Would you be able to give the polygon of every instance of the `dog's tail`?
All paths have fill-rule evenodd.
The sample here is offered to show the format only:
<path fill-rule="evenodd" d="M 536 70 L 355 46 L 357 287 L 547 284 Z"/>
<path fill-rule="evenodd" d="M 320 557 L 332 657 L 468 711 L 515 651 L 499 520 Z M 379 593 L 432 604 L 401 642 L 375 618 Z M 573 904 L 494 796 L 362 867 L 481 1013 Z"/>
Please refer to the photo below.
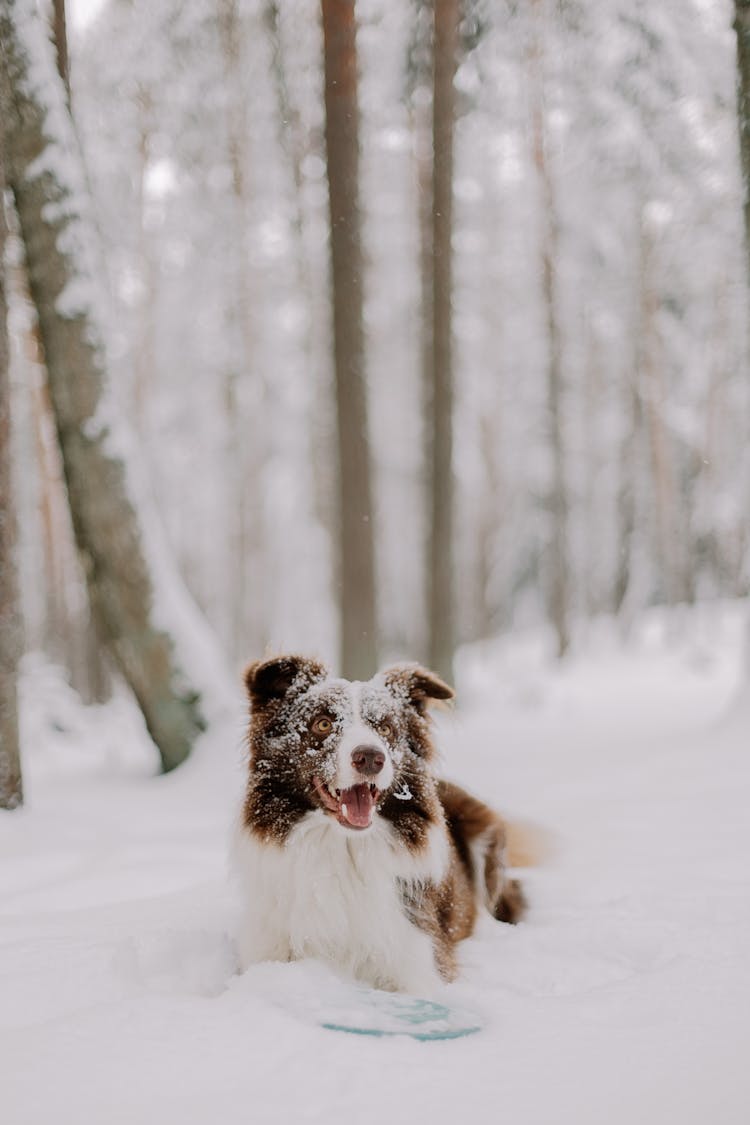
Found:
<path fill-rule="evenodd" d="M 500 851 L 496 852 L 491 840 L 485 857 L 484 874 L 487 894 L 486 903 L 494 917 L 500 921 L 514 924 L 522 919 L 528 908 L 528 901 L 521 883 L 517 878 L 509 877 L 508 868 L 531 867 L 539 865 L 550 858 L 554 851 L 551 833 L 530 822 L 498 820 L 499 838 L 503 842 Z"/>
<path fill-rule="evenodd" d="M 485 906 L 496 919 L 512 923 L 519 921 L 526 909 L 526 899 L 520 882 L 508 875 L 508 868 L 535 866 L 551 855 L 552 839 L 549 833 L 527 822 L 506 820 L 481 801 L 454 784 L 441 780 L 437 785 L 448 826 L 460 854 L 469 860 L 478 902 Z"/>
<path fill-rule="evenodd" d="M 536 867 L 550 860 L 554 855 L 556 850 L 552 833 L 538 825 L 528 821 L 516 821 L 504 820 L 505 834 L 505 862 L 508 867 L 515 868 Z"/>

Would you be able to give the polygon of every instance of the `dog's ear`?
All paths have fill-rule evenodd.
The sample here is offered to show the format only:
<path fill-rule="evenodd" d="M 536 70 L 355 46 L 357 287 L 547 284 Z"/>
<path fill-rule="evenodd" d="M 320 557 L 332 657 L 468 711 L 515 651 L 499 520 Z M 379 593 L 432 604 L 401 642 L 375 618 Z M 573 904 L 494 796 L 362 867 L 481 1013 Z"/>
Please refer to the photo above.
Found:
<path fill-rule="evenodd" d="M 454 698 L 454 690 L 434 673 L 417 664 L 398 664 L 384 671 L 383 675 L 386 685 L 395 695 L 415 708 L 419 714 L 424 715 L 428 706 L 431 701 L 445 701 Z"/>
<path fill-rule="evenodd" d="M 291 655 L 287 655 L 263 661 L 257 661 L 249 665 L 244 674 L 244 680 L 252 705 L 258 706 L 273 700 L 280 700 L 291 691 L 297 693 L 328 677 L 328 670 L 325 665 L 313 658 Z"/>

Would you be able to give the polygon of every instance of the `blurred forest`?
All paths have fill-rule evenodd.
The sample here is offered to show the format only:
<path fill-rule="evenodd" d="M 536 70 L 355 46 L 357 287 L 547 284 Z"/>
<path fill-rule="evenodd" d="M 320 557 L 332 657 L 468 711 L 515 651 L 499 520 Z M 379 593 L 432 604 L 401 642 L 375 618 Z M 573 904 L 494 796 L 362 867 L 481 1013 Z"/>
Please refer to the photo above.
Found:
<path fill-rule="evenodd" d="M 56 37 L 58 73 L 68 81 L 73 132 L 65 143 L 81 154 L 78 185 L 67 198 L 91 200 L 99 354 L 111 413 L 131 436 L 116 446 L 154 511 L 133 505 L 144 535 L 161 544 L 144 555 L 172 589 L 180 578 L 207 621 L 230 668 L 269 649 L 314 650 L 360 676 L 391 655 L 426 661 L 447 674 L 457 645 L 543 621 L 560 655 L 597 614 L 617 614 L 624 628 L 647 605 L 747 595 L 750 584 L 750 399 L 747 280 L 733 18 L 744 18 L 741 0 L 389 0 L 108 0 L 83 33 Z M 91 614 L 66 493 L 77 486 L 59 453 L 87 413 L 69 414 L 40 342 L 38 288 L 16 185 L 7 254 L 18 565 L 26 647 L 50 653 L 89 699 L 106 695 L 116 613 L 105 600 Z M 98 556 L 79 519 L 78 546 L 98 574 Z M 33 0 L 4 3 L 7 21 L 37 11 Z M 121 590 L 139 564 L 124 563 L 111 588 Z M 122 649 L 114 662 L 132 668 L 142 657 Z M 75 479 L 108 478 L 105 461 Z M 128 534 L 112 550 L 125 560 Z"/>

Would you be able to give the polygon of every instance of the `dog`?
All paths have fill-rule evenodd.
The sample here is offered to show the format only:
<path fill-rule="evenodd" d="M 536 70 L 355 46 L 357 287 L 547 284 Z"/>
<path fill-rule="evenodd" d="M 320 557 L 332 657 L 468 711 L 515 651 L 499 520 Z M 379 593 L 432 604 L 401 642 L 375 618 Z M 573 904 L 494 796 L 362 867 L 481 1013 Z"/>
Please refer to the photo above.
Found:
<path fill-rule="evenodd" d="M 501 922 L 517 923 L 527 906 L 519 882 L 506 876 L 506 825 L 498 814 L 454 784 L 437 779 L 428 707 L 431 702 L 452 699 L 453 691 L 438 676 L 416 664 L 393 665 L 365 683 L 332 678 L 326 666 L 313 658 L 288 655 L 251 664 L 244 675 L 250 701 L 249 768 L 246 793 L 234 846 L 233 864 L 242 902 L 238 946 L 241 969 L 261 960 L 321 959 L 374 988 L 429 995 L 457 975 L 457 944 L 473 932 L 479 912 L 486 909 Z"/>

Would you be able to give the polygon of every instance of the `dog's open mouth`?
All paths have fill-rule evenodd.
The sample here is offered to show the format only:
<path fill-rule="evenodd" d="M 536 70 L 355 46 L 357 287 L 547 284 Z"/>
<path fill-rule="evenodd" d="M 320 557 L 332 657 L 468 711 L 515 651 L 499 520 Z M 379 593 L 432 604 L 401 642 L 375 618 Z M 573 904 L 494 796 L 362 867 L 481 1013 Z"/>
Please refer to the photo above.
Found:
<path fill-rule="evenodd" d="M 373 783 L 361 783 L 344 790 L 331 790 L 317 776 L 313 781 L 316 793 L 324 808 L 336 816 L 339 822 L 347 828 L 364 829 L 371 825 L 373 814 L 381 793 Z"/>

